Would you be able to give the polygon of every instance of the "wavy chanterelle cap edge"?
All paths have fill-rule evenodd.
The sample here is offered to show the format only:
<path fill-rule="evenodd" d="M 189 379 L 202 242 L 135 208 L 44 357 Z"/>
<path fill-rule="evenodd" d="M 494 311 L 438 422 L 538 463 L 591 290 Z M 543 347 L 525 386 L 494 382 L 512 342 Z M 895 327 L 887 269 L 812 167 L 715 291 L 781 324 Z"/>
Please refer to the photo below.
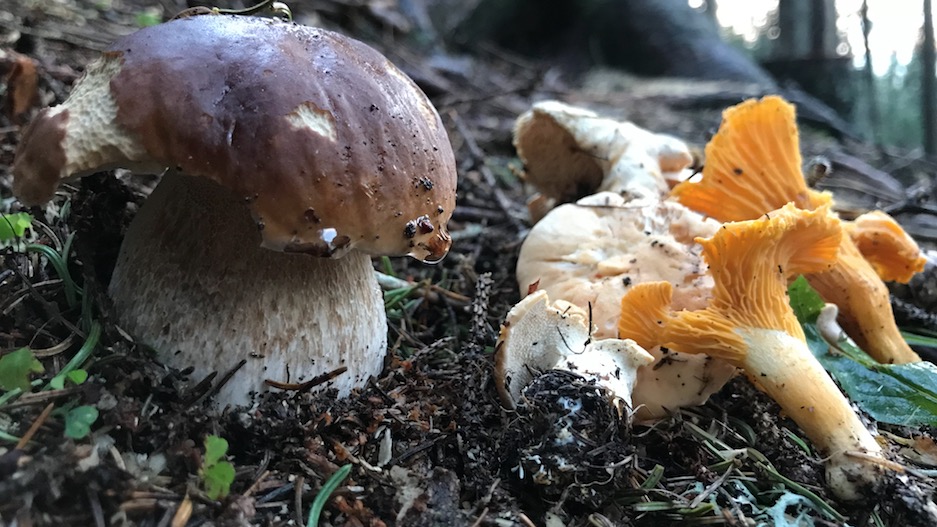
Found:
<path fill-rule="evenodd" d="M 753 219 L 790 202 L 800 208 L 812 209 L 832 203 L 832 195 L 809 189 L 801 171 L 801 158 L 794 106 L 777 96 L 769 96 L 759 100 L 749 100 L 726 110 L 718 132 L 706 147 L 706 161 L 701 180 L 681 183 L 672 190 L 672 197 L 685 205 L 720 221 L 737 221 Z M 841 325 L 857 343 L 878 361 L 885 363 L 917 362 L 921 359 L 904 340 L 895 322 L 887 288 L 878 277 L 885 270 L 880 252 L 868 248 L 870 262 L 862 257 L 851 238 L 847 236 L 841 241 L 840 258 L 828 272 L 808 274 L 808 279 L 826 301 L 839 305 Z M 897 265 L 907 265 L 908 270 L 916 268 L 915 246 L 908 236 L 908 252 Z"/>

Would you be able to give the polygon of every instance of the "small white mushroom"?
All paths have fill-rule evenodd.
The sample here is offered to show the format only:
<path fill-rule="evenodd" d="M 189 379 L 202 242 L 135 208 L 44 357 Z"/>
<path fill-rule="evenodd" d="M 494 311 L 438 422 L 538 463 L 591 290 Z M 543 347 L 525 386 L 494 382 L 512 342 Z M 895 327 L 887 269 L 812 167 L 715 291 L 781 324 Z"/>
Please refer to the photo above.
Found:
<path fill-rule="evenodd" d="M 514 306 L 508 314 L 502 326 L 496 350 L 495 379 L 504 406 L 514 408 L 524 388 L 533 380 L 535 373 L 552 369 L 562 369 L 577 373 L 607 388 L 631 408 L 631 394 L 635 381 L 637 369 L 652 362 L 654 358 L 632 340 L 606 339 L 594 340 L 586 311 L 562 300 L 551 303 L 546 292 L 536 291 Z"/>
<path fill-rule="evenodd" d="M 692 162 L 692 155 L 684 142 L 669 135 L 654 133 L 627 122 L 621 122 L 601 117 L 595 113 L 557 101 L 541 101 L 518 118 L 515 125 L 514 144 L 525 166 L 525 178 L 549 199 L 561 202 L 568 202 L 599 191 L 607 191 L 625 194 L 631 197 L 660 197 L 669 190 L 668 180 L 672 180 Z"/>

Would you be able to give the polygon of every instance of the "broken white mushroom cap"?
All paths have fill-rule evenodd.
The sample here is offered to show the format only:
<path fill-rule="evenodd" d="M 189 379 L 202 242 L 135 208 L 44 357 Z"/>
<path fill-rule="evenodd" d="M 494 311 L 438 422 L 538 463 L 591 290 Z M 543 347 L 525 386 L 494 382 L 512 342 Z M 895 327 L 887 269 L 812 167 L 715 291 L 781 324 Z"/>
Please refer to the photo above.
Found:
<path fill-rule="evenodd" d="M 207 15 L 178 19 L 119 38 L 86 72 L 64 104 L 42 111 L 24 132 L 14 161 L 14 193 L 27 205 L 48 201 L 62 179 L 114 167 L 170 169 L 137 214 L 125 237 L 109 288 L 120 324 L 175 367 L 194 367 L 193 380 L 241 367 L 215 397 L 220 404 L 248 404 L 251 393 L 264 389 L 266 379 L 297 384 L 344 367 L 348 369 L 329 385 L 345 395 L 381 371 L 386 350 L 386 320 L 382 296 L 373 273 L 370 255 L 409 255 L 423 261 L 440 261 L 451 245 L 446 226 L 455 204 L 456 169 L 447 133 L 430 101 L 410 79 L 373 48 L 334 32 L 258 17 Z"/>
<path fill-rule="evenodd" d="M 607 388 L 631 408 L 632 404 L 631 394 L 635 381 L 637 369 L 653 362 L 653 357 L 632 340 L 607 339 L 593 340 L 587 314 L 583 309 L 562 300 L 551 303 L 546 292 L 537 291 L 516 304 L 509 312 L 501 328 L 495 356 L 495 380 L 503 404 L 509 408 L 515 408 L 524 388 L 533 380 L 535 373 L 555 369 L 572 371 Z"/>
<path fill-rule="evenodd" d="M 542 101 L 520 116 L 515 123 L 514 144 L 525 167 L 525 178 L 546 197 L 559 202 L 568 202 L 601 191 L 620 193 L 633 197 L 660 197 L 669 190 L 668 179 L 675 179 L 680 172 L 692 163 L 692 156 L 685 142 L 668 135 L 650 132 L 629 122 L 621 122 L 601 117 L 593 112 L 557 101 Z"/>
<path fill-rule="evenodd" d="M 533 285 L 539 291 L 583 309 L 593 308 L 594 339 L 617 338 L 622 298 L 632 284 L 662 280 L 674 284 L 674 303 L 677 309 L 699 309 L 707 305 L 713 284 L 701 257 L 701 247 L 693 240 L 699 236 L 712 236 L 722 224 L 705 218 L 675 202 L 654 199 L 626 201 L 620 194 L 602 192 L 555 208 L 531 229 L 520 251 L 516 273 L 522 298 Z M 655 365 L 640 369 L 633 397 L 641 418 L 665 415 L 668 409 L 702 404 L 735 374 L 736 369 L 725 362 L 704 356 L 665 351 L 657 347 L 648 350 L 655 358 Z"/>

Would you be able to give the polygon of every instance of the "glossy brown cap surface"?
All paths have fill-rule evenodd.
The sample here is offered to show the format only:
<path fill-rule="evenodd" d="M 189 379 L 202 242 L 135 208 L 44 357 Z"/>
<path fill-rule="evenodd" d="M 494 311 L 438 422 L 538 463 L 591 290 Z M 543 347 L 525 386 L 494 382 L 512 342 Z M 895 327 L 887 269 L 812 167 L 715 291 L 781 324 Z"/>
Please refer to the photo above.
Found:
<path fill-rule="evenodd" d="M 83 132 L 63 140 L 68 158 L 60 177 L 106 167 L 138 165 L 165 167 L 216 181 L 242 198 L 262 234 L 265 248 L 336 257 L 352 247 L 371 254 L 410 255 L 422 260 L 438 260 L 446 254 L 450 241 L 446 226 L 455 204 L 456 171 L 453 153 L 438 114 L 422 91 L 378 51 L 340 34 L 271 19 L 215 15 L 205 15 L 176 20 L 136 32 L 115 42 L 103 56 L 106 67 L 91 67 L 57 115 L 67 114 L 66 128 L 83 122 Z M 129 145 L 93 141 L 95 129 L 109 126 L 107 136 L 130 137 Z M 29 167 L 23 163 L 21 188 L 30 190 Z M 54 187 L 24 193 L 48 199 Z M 101 100 L 93 105 L 80 103 L 87 99 Z M 56 171 L 48 169 L 45 180 Z"/>

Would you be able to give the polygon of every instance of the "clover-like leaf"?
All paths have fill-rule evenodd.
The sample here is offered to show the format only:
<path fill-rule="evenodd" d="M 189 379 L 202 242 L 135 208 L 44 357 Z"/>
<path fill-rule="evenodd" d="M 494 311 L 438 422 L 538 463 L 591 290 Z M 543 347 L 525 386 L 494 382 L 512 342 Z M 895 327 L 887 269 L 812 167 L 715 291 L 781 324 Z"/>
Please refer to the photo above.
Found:
<path fill-rule="evenodd" d="M 0 242 L 6 242 L 14 239 L 23 236 L 26 230 L 31 226 L 32 220 L 32 216 L 24 212 L 11 214 L 0 214 Z"/>
<path fill-rule="evenodd" d="M 235 470 L 233 465 L 224 459 L 228 448 L 228 442 L 223 438 L 214 435 L 210 435 L 205 438 L 205 452 L 202 465 L 199 472 L 207 496 L 211 499 L 221 499 L 228 495 L 235 476 Z"/>
<path fill-rule="evenodd" d="M 65 435 L 70 438 L 75 439 L 84 439 L 90 432 L 90 427 L 97 419 L 99 415 L 98 409 L 93 406 L 84 405 L 75 407 L 67 412 L 65 418 Z"/>
<path fill-rule="evenodd" d="M 30 349 L 23 347 L 0 358 L 0 389 L 7 390 L 20 389 L 25 392 L 30 390 L 30 375 L 34 373 L 42 373 L 44 369 L 41 363 L 35 357 Z"/>

